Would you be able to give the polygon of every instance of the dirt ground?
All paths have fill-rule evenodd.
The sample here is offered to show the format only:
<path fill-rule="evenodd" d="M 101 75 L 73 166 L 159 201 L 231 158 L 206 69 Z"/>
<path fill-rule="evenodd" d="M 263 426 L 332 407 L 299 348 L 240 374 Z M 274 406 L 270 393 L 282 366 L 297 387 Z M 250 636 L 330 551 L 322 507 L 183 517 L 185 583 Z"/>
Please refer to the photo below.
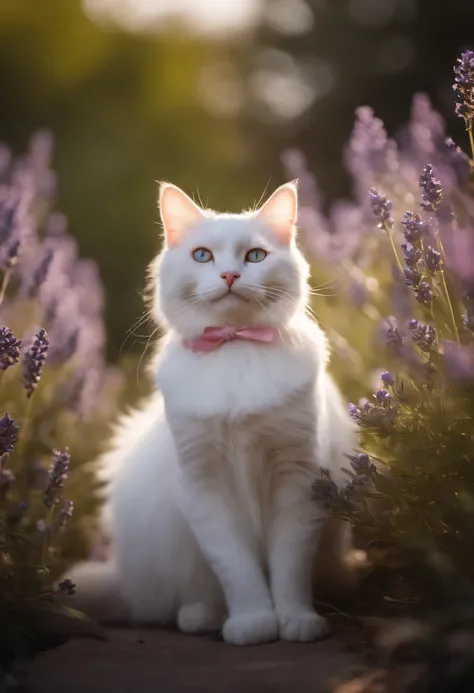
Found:
<path fill-rule="evenodd" d="M 115 629 L 109 632 L 109 641 L 78 640 L 72 641 L 57 649 L 38 656 L 30 671 L 29 682 L 35 693 L 142 693 L 245 693 L 330 693 L 341 683 L 366 670 L 362 656 L 350 648 L 338 637 L 333 636 L 317 643 L 297 644 L 280 642 L 245 648 L 232 647 L 213 637 L 195 637 L 165 630 L 137 630 Z"/>

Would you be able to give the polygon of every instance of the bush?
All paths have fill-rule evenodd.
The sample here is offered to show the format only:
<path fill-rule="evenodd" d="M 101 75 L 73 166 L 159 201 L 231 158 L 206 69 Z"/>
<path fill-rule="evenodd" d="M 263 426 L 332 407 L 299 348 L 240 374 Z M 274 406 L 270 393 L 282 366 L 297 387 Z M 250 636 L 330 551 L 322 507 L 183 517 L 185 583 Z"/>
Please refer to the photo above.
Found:
<path fill-rule="evenodd" d="M 348 486 L 338 492 L 325 471 L 315 483 L 315 495 L 328 501 L 334 513 L 353 522 L 367 545 L 380 544 L 397 547 L 409 562 L 422 557 L 424 563 L 474 579 L 474 487 L 474 202 L 472 198 L 473 161 L 446 136 L 441 116 L 434 112 L 426 96 L 419 94 L 414 99 L 411 120 L 396 141 L 389 138 L 382 123 L 368 107 L 358 109 L 355 127 L 345 154 L 348 169 L 353 178 L 357 203 L 339 202 L 325 218 L 316 184 L 300 152 L 285 152 L 283 160 L 291 176 L 300 178 L 302 242 L 314 258 L 315 276 L 323 281 L 315 287 L 314 310 L 327 330 L 333 347 L 332 369 L 346 394 L 357 403 L 350 404 L 350 413 L 360 426 L 360 448 L 347 461 Z M 456 113 L 464 119 L 471 144 L 474 109 L 474 52 L 466 51 L 455 68 Z"/>
<path fill-rule="evenodd" d="M 90 463 L 98 454 L 115 410 L 121 383 L 121 372 L 104 364 L 104 329 L 102 319 L 102 288 L 95 263 L 78 258 L 78 250 L 62 215 L 52 211 L 55 180 L 49 165 L 52 144 L 50 134 L 42 132 L 33 137 L 28 155 L 13 161 L 7 148 L 0 148 L 0 264 L 2 271 L 0 296 L 0 398 L 2 408 L 0 414 L 0 664 L 7 668 L 17 659 L 30 656 L 37 649 L 53 646 L 75 633 L 99 635 L 99 631 L 80 614 L 53 601 L 56 594 L 75 591 L 69 580 L 54 584 L 68 564 L 89 554 L 95 514 L 99 504 L 99 486 Z"/>

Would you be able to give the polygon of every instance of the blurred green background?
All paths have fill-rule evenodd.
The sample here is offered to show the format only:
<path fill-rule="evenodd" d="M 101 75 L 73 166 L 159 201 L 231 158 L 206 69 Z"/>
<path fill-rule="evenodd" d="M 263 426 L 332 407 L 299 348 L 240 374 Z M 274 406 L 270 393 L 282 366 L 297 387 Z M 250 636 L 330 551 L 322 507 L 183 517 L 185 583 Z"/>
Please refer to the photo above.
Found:
<path fill-rule="evenodd" d="M 352 128 L 354 108 L 369 102 L 392 133 L 407 120 L 412 93 L 425 90 L 448 121 L 448 131 L 457 138 L 463 124 L 453 117 L 452 66 L 461 49 L 474 46 L 474 3 L 461 0 L 263 0 L 0 0 L 0 137 L 18 153 L 24 151 L 30 134 L 38 128 L 51 128 L 56 138 L 54 167 L 58 175 L 58 208 L 67 215 L 71 231 L 79 241 L 81 254 L 98 260 L 105 285 L 109 358 L 142 352 L 151 328 L 146 326 L 124 344 L 126 333 L 143 311 L 142 297 L 146 266 L 159 247 L 156 205 L 156 180 L 169 179 L 215 208 L 237 211 L 259 199 L 266 185 L 271 189 L 284 180 L 279 158 L 286 147 L 297 146 L 306 153 L 328 202 L 350 192 L 342 161 L 343 146 Z"/>

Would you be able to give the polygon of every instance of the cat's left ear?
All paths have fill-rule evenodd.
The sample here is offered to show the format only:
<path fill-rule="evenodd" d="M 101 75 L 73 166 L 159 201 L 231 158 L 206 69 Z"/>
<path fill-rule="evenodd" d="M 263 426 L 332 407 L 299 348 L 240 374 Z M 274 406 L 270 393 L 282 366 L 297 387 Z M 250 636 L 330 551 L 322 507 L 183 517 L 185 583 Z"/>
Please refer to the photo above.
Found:
<path fill-rule="evenodd" d="M 296 181 L 284 184 L 278 188 L 258 211 L 256 217 L 275 232 L 282 243 L 289 244 L 294 234 L 298 211 L 298 207 L 297 188 Z"/>
<path fill-rule="evenodd" d="M 176 246 L 179 242 L 181 235 L 187 230 L 205 218 L 205 213 L 199 206 L 195 204 L 191 198 L 178 187 L 169 183 L 161 183 L 159 189 L 159 207 L 167 244 L 170 247 Z"/>

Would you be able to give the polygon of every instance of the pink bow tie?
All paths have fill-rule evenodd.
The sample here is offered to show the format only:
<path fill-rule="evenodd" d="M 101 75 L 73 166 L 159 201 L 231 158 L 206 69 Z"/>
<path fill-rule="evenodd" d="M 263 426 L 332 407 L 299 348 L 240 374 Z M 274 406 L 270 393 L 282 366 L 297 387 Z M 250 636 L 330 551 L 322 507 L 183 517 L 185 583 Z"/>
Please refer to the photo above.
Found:
<path fill-rule="evenodd" d="M 184 345 L 189 349 L 195 352 L 205 352 L 210 351 L 220 346 L 226 342 L 236 339 L 264 342 L 270 343 L 274 342 L 278 333 L 276 329 L 272 327 L 207 327 L 199 337 L 192 339 L 184 340 Z"/>

